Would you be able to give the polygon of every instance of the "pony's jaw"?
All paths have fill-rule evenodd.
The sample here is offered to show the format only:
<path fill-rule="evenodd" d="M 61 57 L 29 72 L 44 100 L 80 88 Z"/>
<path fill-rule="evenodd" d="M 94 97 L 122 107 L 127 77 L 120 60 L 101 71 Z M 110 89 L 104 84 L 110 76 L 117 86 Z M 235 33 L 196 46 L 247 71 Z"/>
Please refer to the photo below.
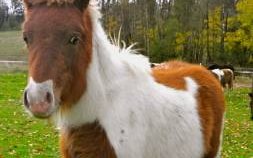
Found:
<path fill-rule="evenodd" d="M 52 80 L 48 80 L 40 83 L 35 82 L 32 77 L 30 77 L 29 82 L 25 90 L 24 95 L 24 105 L 28 112 L 34 116 L 40 118 L 47 118 L 49 117 L 58 109 L 59 105 L 59 95 L 56 94 L 58 93 L 54 93 L 55 89 L 54 91 L 53 81 Z"/>

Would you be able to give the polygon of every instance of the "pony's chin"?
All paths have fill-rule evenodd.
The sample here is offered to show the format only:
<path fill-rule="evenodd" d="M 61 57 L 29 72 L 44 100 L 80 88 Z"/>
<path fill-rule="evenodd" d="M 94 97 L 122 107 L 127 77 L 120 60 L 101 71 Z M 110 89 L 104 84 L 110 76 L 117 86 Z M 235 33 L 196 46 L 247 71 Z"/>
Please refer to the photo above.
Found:
<path fill-rule="evenodd" d="M 47 119 L 51 117 L 51 114 L 33 114 L 32 113 L 33 117 L 40 119 Z"/>
<path fill-rule="evenodd" d="M 38 113 L 34 113 L 30 111 L 29 112 L 33 118 L 34 117 L 40 119 L 46 119 L 50 118 L 53 114 L 55 112 Z"/>

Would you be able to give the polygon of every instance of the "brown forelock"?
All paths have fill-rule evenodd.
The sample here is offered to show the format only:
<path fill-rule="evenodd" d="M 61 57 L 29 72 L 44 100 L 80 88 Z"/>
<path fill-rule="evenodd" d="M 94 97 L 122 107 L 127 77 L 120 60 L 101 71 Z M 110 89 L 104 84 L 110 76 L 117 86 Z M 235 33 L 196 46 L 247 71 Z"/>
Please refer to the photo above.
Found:
<path fill-rule="evenodd" d="M 86 124 L 80 127 L 71 129 L 62 134 L 60 143 L 61 145 L 61 153 L 63 158 L 116 158 L 116 155 L 114 150 L 109 141 L 105 132 L 101 127 L 98 122 L 87 124 Z"/>
<path fill-rule="evenodd" d="M 167 62 L 168 66 L 164 69 L 160 68 L 153 68 L 153 75 L 156 81 L 167 86 L 172 87 L 177 89 L 186 90 L 186 85 L 183 77 L 190 77 L 197 82 L 198 86 L 199 86 L 197 98 L 198 104 L 198 111 L 203 131 L 205 151 L 205 158 L 214 158 L 218 151 L 220 142 L 220 137 L 223 119 L 223 114 L 225 110 L 225 106 L 224 97 L 221 87 L 219 83 L 211 73 L 205 68 L 201 66 L 180 62 L 175 61 L 171 62 Z"/>
<path fill-rule="evenodd" d="M 28 34 L 29 40 L 28 48 L 29 52 L 29 73 L 36 82 L 42 82 L 51 79 L 53 79 L 55 91 L 61 91 L 59 98 L 63 105 L 71 105 L 78 100 L 86 89 L 86 72 L 91 61 L 92 41 L 92 26 L 88 9 L 83 12 L 73 6 L 66 7 L 54 6 L 47 7 L 46 5 L 40 5 L 30 9 L 23 27 L 25 33 Z M 68 42 L 72 35 L 77 32 L 81 39 L 78 45 L 74 46 L 70 45 Z M 58 94 L 60 92 L 54 92 Z"/>

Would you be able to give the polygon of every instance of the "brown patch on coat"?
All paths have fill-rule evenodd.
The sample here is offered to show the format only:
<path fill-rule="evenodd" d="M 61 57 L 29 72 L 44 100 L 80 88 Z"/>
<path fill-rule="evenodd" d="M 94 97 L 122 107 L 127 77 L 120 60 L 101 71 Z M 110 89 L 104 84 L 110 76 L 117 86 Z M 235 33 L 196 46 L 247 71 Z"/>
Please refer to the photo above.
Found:
<path fill-rule="evenodd" d="M 74 76 L 71 84 L 72 84 L 70 89 L 65 91 L 64 95 L 62 95 L 62 100 L 66 105 L 66 103 L 70 105 L 74 103 L 79 100 L 81 96 L 84 92 L 87 86 L 86 83 L 87 73 L 88 67 L 91 61 L 92 51 L 92 26 L 89 12 L 87 11 L 85 11 L 83 17 L 84 20 L 82 21 L 85 21 L 84 29 L 85 35 L 85 44 L 83 52 L 80 56 L 81 57 L 77 57 L 75 61 L 73 61 L 74 63 L 76 62 L 73 73 L 73 77 Z"/>
<path fill-rule="evenodd" d="M 153 69 L 153 75 L 156 81 L 167 86 L 172 87 L 177 89 L 186 90 L 186 84 L 184 78 L 187 77 L 191 77 L 199 86 L 197 98 L 198 102 L 198 110 L 203 130 L 204 141 L 205 151 L 205 158 L 214 158 L 217 154 L 219 149 L 220 143 L 220 137 L 222 129 L 223 117 L 224 112 L 225 108 L 224 96 L 220 84 L 214 76 L 205 68 L 201 66 L 197 65 L 190 64 L 178 61 L 173 61 L 162 64 L 164 66 L 158 66 Z"/>
<path fill-rule="evenodd" d="M 60 142 L 61 148 L 62 157 L 65 158 L 116 158 L 116 156 L 115 152 L 110 143 L 107 137 L 105 132 L 98 122 L 94 122 L 96 123 L 86 124 L 77 128 L 73 128 L 69 130 L 65 133 L 62 133 Z"/>
<path fill-rule="evenodd" d="M 153 68 L 153 75 L 157 82 L 161 83 L 167 86 L 172 87 L 177 89 L 186 90 L 185 79 L 180 75 L 178 73 L 182 72 L 182 69 L 184 74 L 184 72 L 186 67 L 192 66 L 192 65 L 187 63 L 175 61 L 170 61 L 172 62 L 168 62 L 162 63 Z"/>

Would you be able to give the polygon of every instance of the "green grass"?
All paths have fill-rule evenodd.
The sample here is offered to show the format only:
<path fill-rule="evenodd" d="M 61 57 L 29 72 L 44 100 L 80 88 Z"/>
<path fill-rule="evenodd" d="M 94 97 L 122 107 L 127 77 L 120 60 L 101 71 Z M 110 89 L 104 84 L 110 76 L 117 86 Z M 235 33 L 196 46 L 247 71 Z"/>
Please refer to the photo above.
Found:
<path fill-rule="evenodd" d="M 31 158 L 35 157 L 37 158 L 58 157 L 58 135 L 55 129 L 49 125 L 45 121 L 39 120 L 32 118 L 25 113 L 23 108 L 21 99 L 27 76 L 23 74 L 6 74 L 4 75 L 0 75 L 0 157 L 7 158 Z"/>
<path fill-rule="evenodd" d="M 249 99 L 248 94 L 251 90 L 248 88 L 239 88 L 241 89 L 236 89 L 232 91 L 226 91 L 227 108 L 224 134 L 223 153 L 223 157 L 224 157 L 231 158 L 229 157 L 238 158 L 253 158 L 253 122 L 250 118 Z"/>
<path fill-rule="evenodd" d="M 22 39 L 22 32 L 20 31 L 1 31 L 0 34 L 0 59 L 3 60 L 26 60 L 26 54 L 25 44 Z"/>
<path fill-rule="evenodd" d="M 51 157 L 55 158 L 59 157 L 58 146 L 58 133 L 52 126 L 45 121 L 32 118 L 27 115 L 24 111 L 21 100 L 24 87 L 25 87 L 27 76 L 21 73 L 15 74 L 4 74 L 0 75 L 0 158 L 46 158 Z M 250 116 L 248 104 L 249 100 L 247 94 L 250 90 L 246 88 L 236 89 L 232 91 L 226 91 L 227 109 L 225 125 L 223 149 L 223 158 L 253 158 L 253 121 L 249 120 Z"/>

